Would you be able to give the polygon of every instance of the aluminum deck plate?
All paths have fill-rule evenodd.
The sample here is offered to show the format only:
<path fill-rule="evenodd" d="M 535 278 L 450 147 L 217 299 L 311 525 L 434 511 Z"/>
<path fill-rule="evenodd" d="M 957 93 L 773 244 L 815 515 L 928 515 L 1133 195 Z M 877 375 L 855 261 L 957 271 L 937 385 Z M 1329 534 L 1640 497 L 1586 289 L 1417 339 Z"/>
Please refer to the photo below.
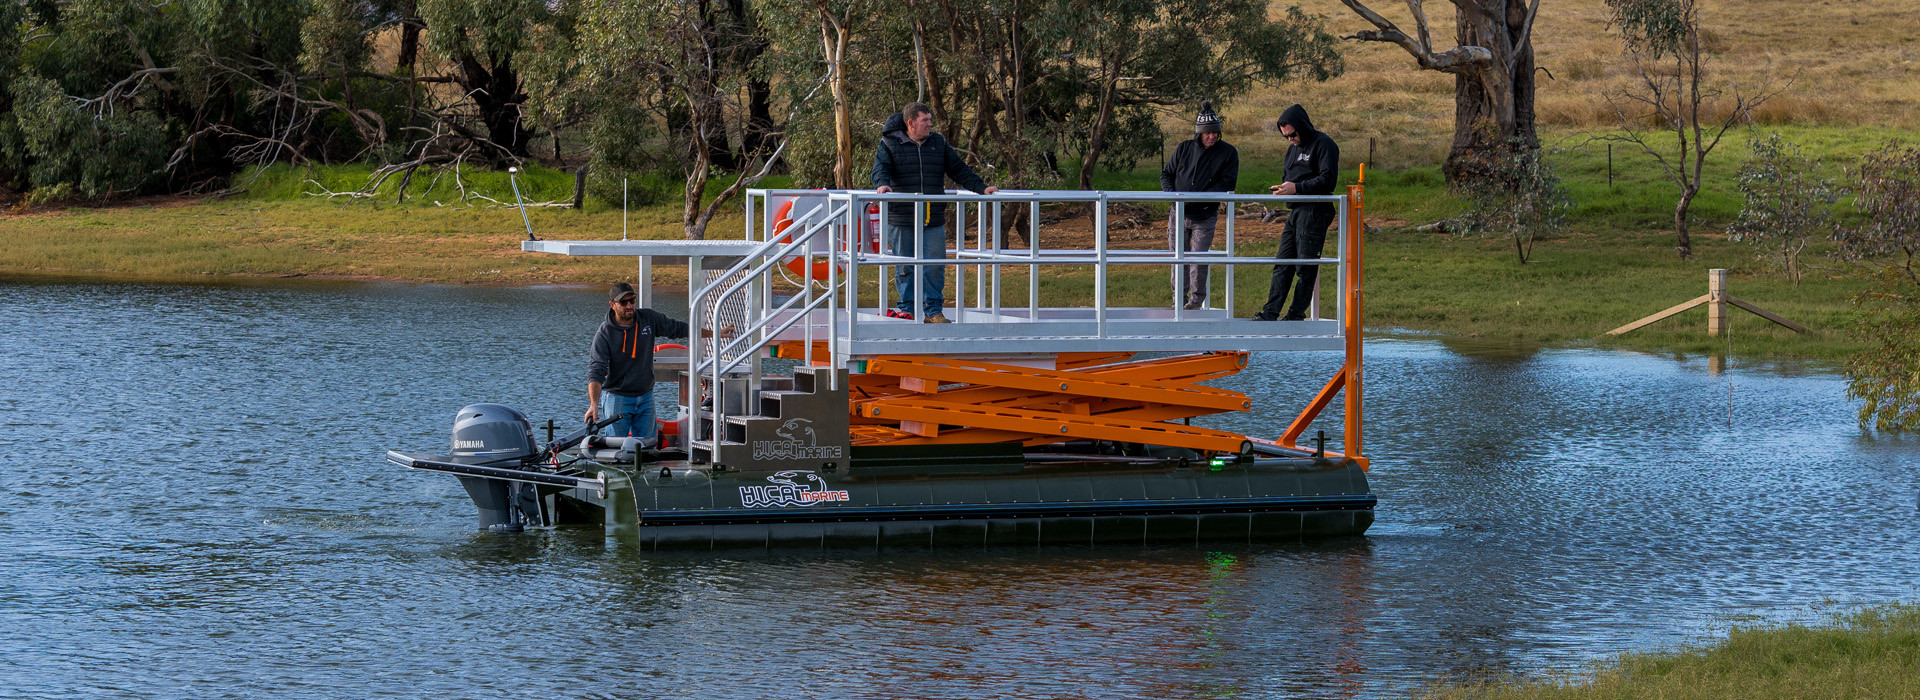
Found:
<path fill-rule="evenodd" d="M 1177 321 L 1171 308 L 1109 308 L 1104 332 L 1089 308 L 1040 308 L 1032 315 L 1029 309 L 948 309 L 946 314 L 954 323 L 928 324 L 909 319 L 886 318 L 875 309 L 862 309 L 857 336 L 843 339 L 841 351 L 850 357 L 890 354 L 930 354 L 1017 349 L 1028 352 L 1147 351 L 1187 352 L 1227 349 L 1253 351 L 1341 350 L 1346 344 L 1336 320 L 1282 321 L 1265 322 L 1227 316 L 1223 309 L 1182 311 Z M 830 333 L 825 311 L 813 311 L 807 319 L 780 333 L 775 340 L 825 340 Z M 779 318 L 783 323 L 791 312 Z"/>

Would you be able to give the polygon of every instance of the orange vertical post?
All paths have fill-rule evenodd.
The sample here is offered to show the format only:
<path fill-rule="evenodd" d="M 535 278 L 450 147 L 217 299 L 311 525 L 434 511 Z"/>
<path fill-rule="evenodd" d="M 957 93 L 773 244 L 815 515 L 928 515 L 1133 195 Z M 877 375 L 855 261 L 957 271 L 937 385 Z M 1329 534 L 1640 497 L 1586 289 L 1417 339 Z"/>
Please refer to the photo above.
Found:
<path fill-rule="evenodd" d="M 1349 268 L 1347 279 L 1345 325 L 1346 338 L 1345 399 L 1346 403 L 1344 453 L 1366 469 L 1366 461 L 1362 456 L 1362 382 L 1363 286 L 1364 186 L 1365 164 L 1361 163 L 1359 171 L 1358 184 L 1347 187 L 1348 230 L 1343 232 L 1343 242 L 1347 247 L 1345 257 Z"/>

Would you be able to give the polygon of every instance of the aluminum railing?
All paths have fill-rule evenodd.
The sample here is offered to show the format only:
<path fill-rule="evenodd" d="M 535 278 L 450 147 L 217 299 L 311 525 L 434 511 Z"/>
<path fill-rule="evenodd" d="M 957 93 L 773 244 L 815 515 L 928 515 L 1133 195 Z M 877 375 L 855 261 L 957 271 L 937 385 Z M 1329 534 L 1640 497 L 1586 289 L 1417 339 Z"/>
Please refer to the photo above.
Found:
<path fill-rule="evenodd" d="M 1115 265 L 1223 265 L 1225 301 L 1204 319 L 1217 324 L 1235 317 L 1235 272 L 1241 265 L 1335 265 L 1337 289 L 1347 289 L 1345 235 L 1350 226 L 1346 196 L 1286 196 L 1216 193 L 1049 191 L 930 195 L 859 191 L 754 189 L 747 192 L 745 239 L 765 243 L 692 293 L 690 303 L 689 375 L 708 381 L 717 395 L 727 374 L 749 374 L 745 411 L 759 405 L 760 349 L 776 341 L 776 336 L 798 327 L 803 357 L 812 363 L 816 336 L 826 340 L 827 362 L 835 371 L 847 368 L 849 343 L 910 331 L 927 347 L 963 352 L 964 337 L 944 338 L 942 327 L 909 327 L 862 311 L 862 287 L 872 282 L 876 310 L 889 309 L 894 267 L 911 266 L 914 320 L 924 320 L 921 277 L 932 265 L 952 268 L 956 326 L 965 326 L 976 312 L 1001 320 L 1023 312 L 1028 322 L 1040 319 L 1042 267 L 1085 266 L 1093 268 L 1092 291 L 1073 311 L 1090 314 L 1091 326 L 1068 338 L 1090 343 L 1108 338 L 1129 319 L 1116 320 L 1107 292 L 1110 271 Z M 1275 206 L 1326 202 L 1337 212 L 1326 249 L 1333 257 L 1294 259 L 1243 255 L 1237 234 L 1238 208 L 1248 204 Z M 1188 251 L 1179 245 L 1147 250 L 1111 248 L 1107 234 L 1109 209 L 1123 203 L 1171 203 L 1170 217 L 1183 217 L 1186 205 L 1196 202 L 1220 203 L 1216 250 Z M 937 255 L 893 255 L 890 247 L 872 250 L 868 204 L 877 205 L 883 245 L 888 216 L 895 207 L 912 206 L 915 221 L 925 221 L 927 204 L 945 202 L 955 208 L 954 223 Z M 1040 248 L 1042 204 L 1077 203 L 1092 208 L 1092 248 Z M 1026 248 L 1006 246 L 1011 207 L 1027 209 Z M 728 302 L 747 300 L 734 335 L 703 333 L 727 326 L 721 310 Z M 711 441 L 725 437 L 727 400 L 714 401 Z M 796 201 L 792 224 L 776 232 L 776 204 L 784 200 Z M 1002 276 L 1007 267 L 1026 268 L 1025 295 Z M 1172 299 L 1172 322 L 1190 324 L 1201 321 Z M 1021 326 L 1036 333 L 1085 324 L 1050 323 Z M 773 290 L 782 282 L 799 290 L 778 304 Z M 1329 340 L 1347 333 L 1346 324 L 1322 324 Z M 1308 319 L 1324 319 L 1316 286 Z M 703 420 L 695 409 L 689 438 L 698 438 Z M 1064 347 L 1034 342 L 1035 351 Z M 797 259 L 797 275 L 782 268 Z"/>

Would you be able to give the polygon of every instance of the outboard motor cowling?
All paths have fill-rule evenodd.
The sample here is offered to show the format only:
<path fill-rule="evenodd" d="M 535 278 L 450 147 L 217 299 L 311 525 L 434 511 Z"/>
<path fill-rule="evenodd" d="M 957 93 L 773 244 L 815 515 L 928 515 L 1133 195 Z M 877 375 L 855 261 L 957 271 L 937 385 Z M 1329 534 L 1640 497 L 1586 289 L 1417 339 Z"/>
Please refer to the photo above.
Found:
<path fill-rule="evenodd" d="M 539 452 L 531 423 L 522 413 L 510 407 L 497 404 L 475 404 L 464 407 L 457 413 L 452 432 L 452 447 L 450 453 L 454 462 L 490 465 L 504 465 L 531 457 Z"/>
<path fill-rule="evenodd" d="M 475 404 L 464 407 L 457 413 L 452 431 L 451 461 L 456 463 L 517 468 L 522 461 L 539 453 L 530 421 L 519 411 L 500 404 Z M 521 513 L 538 513 L 537 496 L 532 486 L 498 479 L 461 475 L 459 479 L 478 509 L 480 530 L 518 531 L 523 529 Z"/>

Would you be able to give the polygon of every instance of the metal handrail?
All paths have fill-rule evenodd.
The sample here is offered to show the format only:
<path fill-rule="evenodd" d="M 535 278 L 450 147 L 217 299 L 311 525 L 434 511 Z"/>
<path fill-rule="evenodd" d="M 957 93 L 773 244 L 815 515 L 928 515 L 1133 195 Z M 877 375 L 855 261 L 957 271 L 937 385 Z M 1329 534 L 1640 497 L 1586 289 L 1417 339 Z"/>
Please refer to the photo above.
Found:
<path fill-rule="evenodd" d="M 1003 288 L 1000 272 L 1009 265 L 1027 265 L 1033 272 L 1027 276 L 1029 319 L 1038 312 L 1041 265 L 1094 265 L 1093 324 L 1085 338 L 1127 337 L 1123 326 L 1109 326 L 1106 276 L 1110 265 L 1216 265 L 1225 267 L 1224 308 L 1233 319 L 1235 270 L 1244 265 L 1335 265 L 1338 289 L 1348 290 L 1350 263 L 1358 260 L 1346 243 L 1350 214 L 1357 211 L 1357 195 L 1279 195 L 1215 192 L 1001 191 L 991 195 L 954 194 L 876 193 L 869 190 L 794 190 L 748 189 L 745 238 L 769 241 L 694 294 L 694 309 L 711 299 L 705 321 L 718 326 L 722 303 L 761 283 L 763 294 L 772 294 L 772 267 L 793 254 L 827 262 L 825 291 L 817 291 L 813 263 L 803 271 L 803 291 L 776 307 L 769 298 L 748 306 L 752 324 L 798 310 L 774 326 L 755 327 L 750 337 L 700 343 L 713 351 L 709 358 L 695 360 L 691 376 L 711 378 L 718 393 L 721 375 L 751 361 L 747 356 L 726 360 L 726 354 L 747 346 L 764 343 L 805 321 L 807 332 L 803 356 L 813 359 L 812 334 L 820 321 L 813 314 L 825 306 L 828 364 L 838 371 L 850 357 L 845 350 L 869 330 L 890 327 L 861 317 L 860 293 L 862 266 L 914 266 L 912 292 L 918 299 L 920 266 L 956 269 L 953 294 L 958 319 L 964 323 L 969 309 L 966 266 L 974 266 L 978 289 L 973 309 L 1000 313 Z M 1189 251 L 1180 243 L 1167 250 L 1118 250 L 1109 248 L 1105 233 L 1108 213 L 1114 203 L 1172 203 L 1172 216 L 1183 216 L 1189 203 L 1218 203 L 1224 216 L 1225 250 Z M 1344 239 L 1324 256 L 1308 259 L 1240 255 L 1235 230 L 1236 210 L 1246 204 L 1295 205 L 1305 203 L 1334 205 L 1336 235 Z M 955 220 L 935 258 L 934 246 L 912 258 L 867 250 L 867 204 L 878 203 L 882 212 L 909 203 L 920 221 L 929 203 L 955 204 Z M 1039 206 L 1044 203 L 1082 203 L 1092 205 L 1096 235 L 1092 249 L 1039 249 Z M 790 243 L 779 243 L 772 229 L 775 197 L 818 197 L 818 205 L 809 204 L 803 226 L 789 227 Z M 1005 248 L 1004 206 L 1028 206 L 1026 248 Z M 713 414 L 715 443 L 724 438 L 725 400 L 717 400 Z M 884 273 L 878 283 L 882 307 L 894 282 Z M 1349 295 L 1343 291 L 1337 320 L 1349 320 Z M 1311 302 L 1311 318 L 1323 318 L 1317 286 Z M 1352 334 L 1357 325 L 1341 322 L 1337 335 Z M 824 249 L 815 249 L 822 228 L 829 232 Z M 1174 305 L 1172 320 L 1187 318 L 1179 304 Z M 966 242 L 968 223 L 974 224 L 972 248 Z"/>
<path fill-rule="evenodd" d="M 947 194 L 879 193 L 855 190 L 786 192 L 799 196 L 824 196 L 832 203 L 846 202 L 849 230 L 857 229 L 855 218 L 866 203 L 879 202 L 885 212 L 887 203 L 914 203 L 916 213 L 929 202 L 957 203 L 956 240 L 964 242 L 967 202 L 982 208 L 975 233 L 978 248 L 956 245 L 953 257 L 912 257 L 866 253 L 852 246 L 829 245 L 828 256 L 849 266 L 849 275 L 856 275 L 860 263 L 913 267 L 916 281 L 922 266 L 956 267 L 957 314 L 966 315 L 964 266 L 993 270 L 992 309 L 1000 309 L 1000 270 L 1009 265 L 1029 266 L 1029 315 L 1038 312 L 1039 265 L 1095 265 L 1094 308 L 1101 337 L 1107 333 L 1106 272 L 1109 265 L 1177 265 L 1197 263 L 1225 266 L 1227 288 L 1234 289 L 1234 271 L 1242 265 L 1335 265 L 1338 287 L 1344 289 L 1347 273 L 1344 256 L 1336 245 L 1333 257 L 1297 259 L 1236 256 L 1234 211 L 1237 204 L 1256 203 L 1273 205 L 1311 203 L 1334 205 L 1337 232 L 1347 229 L 1347 195 L 1279 195 L 1218 192 L 1000 191 L 993 194 Z M 1226 214 L 1225 252 L 1186 251 L 1184 245 L 1173 246 L 1171 252 L 1109 250 L 1105 235 L 1097 235 L 1091 256 L 1084 250 L 1070 252 L 1037 249 L 1038 215 L 1030 217 L 1029 248 L 1001 248 L 1001 203 L 1022 201 L 1035 209 L 1043 202 L 1081 202 L 1094 204 L 1094 231 L 1104 233 L 1108 206 L 1115 202 L 1171 202 L 1180 216 L 1188 203 L 1219 203 Z M 861 323 L 850 296 L 847 312 L 835 322 L 845 321 L 850 337 Z M 988 217 L 984 209 L 992 206 L 993 247 L 986 247 Z M 1318 286 L 1310 305 L 1315 318 L 1321 313 Z M 984 303 L 988 286 L 981 272 L 978 291 Z M 1233 316 L 1233 294 L 1225 296 L 1225 309 Z M 1176 304 L 1173 319 L 1182 321 L 1185 311 Z M 888 281 L 882 279 L 880 295 L 884 306 Z M 918 281 L 910 286 L 919 294 Z"/>
<path fill-rule="evenodd" d="M 720 310 L 725 301 L 754 283 L 774 265 L 810 245 L 822 229 L 830 228 L 837 212 L 827 207 L 819 220 L 802 227 L 787 243 L 774 239 L 769 231 L 766 243 L 720 274 L 717 281 L 705 285 L 693 295 L 689 308 L 697 312 L 703 302 L 708 303 L 710 327 L 718 331 Z M 721 392 L 721 375 L 742 364 L 742 357 L 724 361 L 726 353 L 736 350 L 749 340 L 745 332 L 724 346 L 718 333 L 707 343 L 712 350 L 708 358 L 690 358 L 689 375 L 702 378 L 710 373 L 712 391 Z M 752 332 L 756 347 L 808 317 L 811 312 L 832 299 L 835 291 L 830 285 L 826 293 L 816 299 L 808 283 L 804 298 L 811 299 L 799 312 L 776 327 L 770 328 L 757 323 L 791 309 L 803 296 L 796 295 L 780 306 L 748 320 L 756 324 Z M 715 444 L 719 440 L 726 416 L 724 395 L 717 394 L 714 407 Z M 690 415 L 690 434 L 696 442 L 702 421 L 696 408 Z M 700 331 L 698 313 L 689 315 L 695 320 L 689 332 L 697 336 Z M 737 274 L 741 279 L 716 290 Z M 696 337 L 692 344 L 701 344 L 702 340 Z M 778 246 L 777 252 L 766 252 Z M 689 389 L 697 393 L 698 386 Z"/>

